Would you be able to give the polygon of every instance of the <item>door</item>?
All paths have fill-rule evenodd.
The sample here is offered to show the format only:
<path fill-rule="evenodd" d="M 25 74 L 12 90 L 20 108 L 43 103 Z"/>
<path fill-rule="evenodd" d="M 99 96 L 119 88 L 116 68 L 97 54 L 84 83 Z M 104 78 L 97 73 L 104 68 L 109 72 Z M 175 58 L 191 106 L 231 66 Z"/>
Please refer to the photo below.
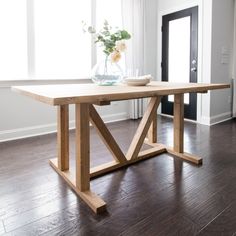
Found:
<path fill-rule="evenodd" d="M 197 82 L 198 46 L 198 7 L 195 7 L 187 9 L 163 16 L 162 37 L 162 81 L 166 81 L 180 83 L 186 83 Z M 184 117 L 188 119 L 196 120 L 197 116 L 197 93 L 192 93 L 190 94 L 185 94 L 184 101 Z M 162 113 L 164 114 L 173 115 L 173 109 L 174 95 L 163 97 L 162 102 Z"/>

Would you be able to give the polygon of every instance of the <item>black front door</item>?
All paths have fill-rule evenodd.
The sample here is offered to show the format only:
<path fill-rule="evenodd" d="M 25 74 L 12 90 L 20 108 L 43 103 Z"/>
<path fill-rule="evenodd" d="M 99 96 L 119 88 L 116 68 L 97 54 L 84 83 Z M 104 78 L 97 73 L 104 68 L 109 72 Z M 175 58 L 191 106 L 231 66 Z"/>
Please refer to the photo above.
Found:
<path fill-rule="evenodd" d="M 162 21 L 163 22 L 162 29 L 162 81 L 167 81 L 175 83 L 186 83 L 197 82 L 198 48 L 198 7 L 191 8 L 180 11 L 163 16 Z M 185 118 L 189 119 L 196 120 L 197 116 L 197 94 L 194 93 L 190 94 L 185 94 L 184 101 L 185 105 L 184 114 Z M 173 106 L 174 96 L 167 96 L 162 98 L 162 113 L 164 114 L 173 115 Z"/>

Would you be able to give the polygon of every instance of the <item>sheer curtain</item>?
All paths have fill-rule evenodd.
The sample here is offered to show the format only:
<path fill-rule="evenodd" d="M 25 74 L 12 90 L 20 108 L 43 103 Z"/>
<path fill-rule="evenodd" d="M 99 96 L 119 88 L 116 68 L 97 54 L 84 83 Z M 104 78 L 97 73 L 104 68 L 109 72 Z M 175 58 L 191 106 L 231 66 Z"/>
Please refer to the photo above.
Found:
<path fill-rule="evenodd" d="M 234 52 L 233 68 L 233 117 L 236 117 L 236 1 L 234 1 L 234 6 L 235 4 L 234 9 L 234 50 L 233 54 Z"/>
<path fill-rule="evenodd" d="M 126 71 L 129 76 L 130 71 L 134 76 L 138 72 L 139 76 L 144 74 L 145 56 L 145 46 L 144 48 L 145 42 L 145 0 L 121 0 L 122 10 L 122 16 L 123 26 L 132 36 L 130 40 L 128 40 L 127 45 L 128 48 L 126 52 Z M 130 119 L 136 119 L 142 117 L 143 113 L 144 102 L 143 99 L 137 99 L 130 101 Z"/>

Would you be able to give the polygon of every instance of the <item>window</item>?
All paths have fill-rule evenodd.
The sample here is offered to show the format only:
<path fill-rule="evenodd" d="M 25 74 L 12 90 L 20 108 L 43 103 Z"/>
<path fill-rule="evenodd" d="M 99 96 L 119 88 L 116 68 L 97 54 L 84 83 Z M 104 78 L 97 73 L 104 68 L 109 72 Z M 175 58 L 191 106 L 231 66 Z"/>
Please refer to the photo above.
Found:
<path fill-rule="evenodd" d="M 27 22 L 26 5 L 26 0 L 0 0 L 0 30 L 1 34 L 0 41 L 0 80 L 7 80 L 12 79 L 23 78 L 27 77 L 28 70 L 27 69 L 27 27 L 26 20 Z"/>
<path fill-rule="evenodd" d="M 117 27 L 121 29 L 122 27 L 122 17 L 121 4 L 121 0 L 97 0 L 96 9 L 96 28 L 99 29 L 103 26 L 104 20 L 107 20 L 112 27 Z M 97 48 L 97 58 L 98 62 L 100 59 L 101 61 L 104 56 L 104 54 L 99 46 Z M 120 60 L 118 64 L 120 65 L 124 72 L 125 65 L 125 62 L 123 54 L 122 60 Z"/>
<path fill-rule="evenodd" d="M 91 20 L 91 1 L 69 0 L 36 0 L 34 5 L 35 35 L 35 75 L 39 78 L 75 78 L 88 76 L 88 71 L 90 71 L 91 65 L 91 36 L 82 32 L 82 21 L 84 20 L 90 24 Z"/>
<path fill-rule="evenodd" d="M 25 79 L 29 78 L 42 79 L 62 79 L 87 78 L 93 65 L 96 61 L 101 59 L 101 50 L 92 45 L 91 35 L 82 33 L 82 21 L 86 21 L 89 24 L 93 23 L 99 29 L 103 23 L 105 18 L 111 25 L 121 27 L 122 23 L 121 12 L 121 0 L 90 0 L 85 1 L 77 0 L 0 0 L 0 23 L 1 35 L 5 36 L 0 38 L 0 80 L 11 79 Z"/>

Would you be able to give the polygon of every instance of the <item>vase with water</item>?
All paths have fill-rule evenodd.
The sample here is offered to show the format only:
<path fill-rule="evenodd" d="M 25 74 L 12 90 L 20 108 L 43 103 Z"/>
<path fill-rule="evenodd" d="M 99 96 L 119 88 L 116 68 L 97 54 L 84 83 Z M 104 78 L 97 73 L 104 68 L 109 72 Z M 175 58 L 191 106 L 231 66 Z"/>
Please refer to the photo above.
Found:
<path fill-rule="evenodd" d="M 123 73 L 121 68 L 118 63 L 114 62 L 112 62 L 109 56 L 106 56 L 103 60 L 97 63 L 93 68 L 91 74 L 91 78 L 93 82 L 99 85 L 105 86 L 109 86 L 114 85 L 120 82 L 122 82 L 121 81 L 123 77 Z"/>

